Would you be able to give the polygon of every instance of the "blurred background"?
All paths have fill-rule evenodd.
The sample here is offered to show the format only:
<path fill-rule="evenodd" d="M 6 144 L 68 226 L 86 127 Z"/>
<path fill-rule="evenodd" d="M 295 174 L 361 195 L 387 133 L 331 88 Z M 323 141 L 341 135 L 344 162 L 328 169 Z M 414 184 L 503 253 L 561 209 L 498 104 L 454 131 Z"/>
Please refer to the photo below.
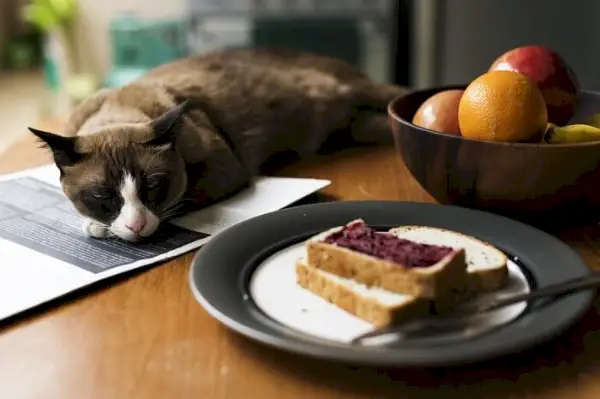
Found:
<path fill-rule="evenodd" d="M 584 88 L 593 89 L 600 87 L 600 54 L 595 46 L 600 33 L 596 18 L 600 13 L 600 0 L 505 0 L 501 2 L 494 0 L 171 0 L 167 1 L 131 0 L 0 0 L 0 151 L 25 132 L 26 126 L 45 118 L 64 118 L 76 103 L 102 86 L 119 86 L 125 84 L 154 66 L 185 56 L 225 48 L 277 45 L 314 51 L 341 58 L 358 66 L 375 80 L 392 82 L 417 88 L 443 84 L 464 83 L 485 72 L 492 61 L 505 50 L 527 44 L 546 45 L 559 52 L 575 70 Z"/>

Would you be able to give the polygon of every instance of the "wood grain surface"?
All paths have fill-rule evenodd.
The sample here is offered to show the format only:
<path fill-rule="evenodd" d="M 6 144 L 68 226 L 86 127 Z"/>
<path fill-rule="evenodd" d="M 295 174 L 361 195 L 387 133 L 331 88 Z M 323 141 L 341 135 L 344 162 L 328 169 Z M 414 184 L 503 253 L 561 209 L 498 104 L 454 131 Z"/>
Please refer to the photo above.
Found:
<path fill-rule="evenodd" d="M 270 398 L 283 399 L 312 397 L 317 398 L 538 398 L 559 399 L 600 398 L 600 321 L 597 304 L 573 329 L 554 341 L 522 354 L 486 363 L 452 369 L 432 370 L 406 370 L 353 367 L 313 360 L 280 352 L 252 342 L 229 331 L 216 322 L 195 302 L 188 287 L 188 272 L 193 253 L 168 263 L 96 286 L 0 325 L 0 397 L 8 399 L 32 398 L 49 399 L 191 398 L 214 399 Z M 287 166 L 279 174 L 331 179 L 333 183 L 323 193 L 344 200 L 374 200 L 433 201 L 413 180 L 391 148 L 363 148 L 348 150 Z M 552 232 L 580 251 L 590 268 L 599 269 L 600 249 L 600 228 L 594 223 L 590 226 Z M 46 163 L 49 159 L 30 138 L 23 138 L 0 157 L 0 174 Z"/>

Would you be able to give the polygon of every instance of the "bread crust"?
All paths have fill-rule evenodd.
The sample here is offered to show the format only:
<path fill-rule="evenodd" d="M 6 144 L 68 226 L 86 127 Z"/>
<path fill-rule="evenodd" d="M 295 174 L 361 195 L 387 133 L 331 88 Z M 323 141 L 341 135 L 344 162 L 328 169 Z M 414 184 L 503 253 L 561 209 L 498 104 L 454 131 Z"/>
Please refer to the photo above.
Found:
<path fill-rule="evenodd" d="M 376 286 L 392 292 L 433 300 L 446 297 L 458 288 L 462 291 L 467 282 L 467 276 L 464 250 L 456 250 L 434 265 L 427 267 L 407 267 L 324 242 L 323 239 L 330 234 L 338 231 L 343 227 L 336 227 L 316 236 L 306 242 L 306 261 L 310 265 L 341 277 L 353 279 L 368 286 Z"/>
<path fill-rule="evenodd" d="M 391 306 L 383 304 L 373 298 L 365 297 L 354 291 L 350 288 L 329 278 L 317 269 L 308 265 L 302 261 L 297 261 L 296 266 L 296 278 L 299 285 L 347 312 L 378 327 L 384 326 L 393 323 L 398 323 L 428 314 L 430 301 L 424 299 L 413 297 L 397 306 Z"/>

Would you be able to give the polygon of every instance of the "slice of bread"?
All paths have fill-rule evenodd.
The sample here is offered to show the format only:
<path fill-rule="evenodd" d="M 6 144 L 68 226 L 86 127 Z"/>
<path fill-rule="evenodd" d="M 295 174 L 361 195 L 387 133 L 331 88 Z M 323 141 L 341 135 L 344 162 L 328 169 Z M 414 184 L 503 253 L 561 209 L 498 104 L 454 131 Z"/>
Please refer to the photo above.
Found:
<path fill-rule="evenodd" d="M 341 277 L 309 265 L 303 259 L 296 262 L 296 275 L 297 283 L 302 287 L 310 291 L 343 310 L 378 327 L 415 318 L 427 314 L 431 303 L 427 300 L 390 292 L 378 287 L 369 287 L 354 280 Z"/>
<path fill-rule="evenodd" d="M 357 223 L 365 223 L 359 219 L 342 226 L 334 228 L 311 238 L 306 243 L 306 262 L 311 266 L 341 277 L 354 280 L 370 287 L 380 287 L 392 292 L 433 300 L 437 300 L 449 297 L 457 290 L 463 290 L 467 283 L 467 272 L 464 249 L 456 249 L 431 266 L 421 267 L 406 266 L 337 245 L 325 242 L 327 237 Z"/>
<path fill-rule="evenodd" d="M 443 245 L 455 248 L 463 248 L 466 253 L 466 257 L 468 277 L 468 286 L 467 291 L 470 295 L 497 290 L 503 287 L 508 282 L 508 274 L 507 257 L 504 253 L 488 243 L 467 235 L 446 229 L 422 226 L 402 226 L 389 230 L 399 237 L 421 243 Z"/>

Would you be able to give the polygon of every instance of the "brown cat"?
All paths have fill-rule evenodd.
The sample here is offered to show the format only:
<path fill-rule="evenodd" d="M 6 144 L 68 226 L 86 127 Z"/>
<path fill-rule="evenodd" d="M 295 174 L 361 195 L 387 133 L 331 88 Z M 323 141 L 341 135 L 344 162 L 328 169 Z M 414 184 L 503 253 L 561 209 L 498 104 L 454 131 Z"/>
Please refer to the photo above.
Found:
<path fill-rule="evenodd" d="M 186 201 L 197 207 L 213 203 L 234 193 L 249 184 L 261 165 L 278 151 L 292 151 L 302 156 L 315 154 L 331 133 L 345 130 L 356 141 L 366 143 L 389 142 L 391 137 L 387 123 L 387 104 L 394 98 L 406 92 L 405 88 L 373 82 L 354 67 L 340 60 L 298 51 L 266 48 L 260 49 L 225 50 L 179 60 L 156 68 L 137 80 L 119 89 L 102 89 L 79 105 L 70 117 L 64 136 L 29 128 L 49 148 L 60 171 L 63 191 L 86 220 L 84 230 L 89 236 L 104 237 L 115 235 L 127 241 L 135 241 L 153 234 L 161 222 L 177 213 Z"/>

